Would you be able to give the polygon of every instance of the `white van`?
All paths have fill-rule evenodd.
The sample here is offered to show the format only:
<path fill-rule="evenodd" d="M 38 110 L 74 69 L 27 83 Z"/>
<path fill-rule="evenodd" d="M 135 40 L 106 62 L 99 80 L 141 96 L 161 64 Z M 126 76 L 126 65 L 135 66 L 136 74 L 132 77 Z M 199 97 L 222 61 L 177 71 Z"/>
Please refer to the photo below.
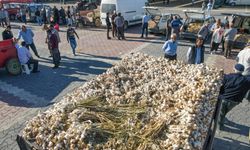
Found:
<path fill-rule="evenodd" d="M 229 5 L 233 6 L 238 5 L 250 5 L 250 0 L 229 0 L 227 1 Z"/>
<path fill-rule="evenodd" d="M 148 1 L 146 0 L 102 0 L 100 8 L 101 18 L 102 25 L 106 25 L 106 21 L 105 20 L 107 11 L 108 13 L 109 11 L 111 15 L 115 10 L 118 14 L 120 12 L 122 16 L 123 16 L 125 21 L 124 26 L 125 30 L 128 26 L 136 24 L 140 24 L 142 20 L 142 17 L 144 13 L 144 9 L 142 7 L 146 5 L 144 4 Z"/>

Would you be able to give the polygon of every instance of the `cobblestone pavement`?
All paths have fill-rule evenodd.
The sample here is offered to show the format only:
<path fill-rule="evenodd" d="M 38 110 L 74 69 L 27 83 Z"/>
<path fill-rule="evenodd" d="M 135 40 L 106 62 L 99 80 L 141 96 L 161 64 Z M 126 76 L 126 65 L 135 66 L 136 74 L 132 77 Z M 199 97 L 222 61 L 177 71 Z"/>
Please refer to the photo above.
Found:
<path fill-rule="evenodd" d="M 37 74 L 14 76 L 9 76 L 3 68 L 0 71 L 0 150 L 4 150 L 19 149 L 15 141 L 17 135 L 24 126 L 26 121 L 30 119 L 40 111 L 43 111 L 56 102 L 64 95 L 80 85 L 111 67 L 115 62 L 119 61 L 121 56 L 132 51 L 139 51 L 156 56 L 162 56 L 163 54 L 161 47 L 163 43 L 159 36 L 150 35 L 148 39 L 140 39 L 138 32 L 140 28 L 139 26 L 131 27 L 126 33 L 127 40 L 123 41 L 119 41 L 115 39 L 109 40 L 106 39 L 106 31 L 103 29 L 99 29 L 87 27 L 77 31 L 80 36 L 80 40 L 78 40 L 78 56 L 72 56 L 70 47 L 66 40 L 66 28 L 61 28 L 60 34 L 62 42 L 60 47 L 62 58 L 61 67 L 55 70 L 51 69 L 52 65 L 51 58 L 48 58 L 49 54 L 46 45 L 44 42 L 45 32 L 41 30 L 41 26 L 32 26 L 32 28 L 35 33 L 35 43 L 41 56 L 39 68 L 41 72 Z M 248 116 L 250 116 L 249 105 L 250 104 L 245 101 L 230 112 L 228 116 L 228 126 L 233 127 L 233 129 L 228 128 L 216 135 L 215 144 L 215 149 L 246 149 L 249 147 L 247 139 L 247 131 L 249 128 L 250 121 Z M 226 72 L 231 72 L 234 61 L 229 59 L 225 61 L 223 57 L 215 55 L 206 55 L 206 62 L 211 65 L 221 68 L 224 68 Z M 187 48 L 185 45 L 190 45 L 190 42 L 182 41 L 179 48 L 178 55 L 178 59 L 184 60 Z M 19 24 L 15 24 L 14 28 L 17 28 Z M 15 34 L 17 33 L 17 29 L 13 29 Z M 3 30 L 1 27 L 0 32 Z"/>

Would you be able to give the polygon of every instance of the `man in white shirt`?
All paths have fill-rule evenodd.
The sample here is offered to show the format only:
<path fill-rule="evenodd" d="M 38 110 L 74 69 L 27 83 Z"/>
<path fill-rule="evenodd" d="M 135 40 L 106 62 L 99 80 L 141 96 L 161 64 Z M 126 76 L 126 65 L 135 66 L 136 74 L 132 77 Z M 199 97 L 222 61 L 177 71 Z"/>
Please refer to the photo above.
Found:
<path fill-rule="evenodd" d="M 32 73 L 36 73 L 39 72 L 38 69 L 38 61 L 32 58 L 32 56 L 30 52 L 26 47 L 26 43 L 24 42 L 25 41 L 21 42 L 21 47 L 18 43 L 17 45 L 16 39 L 14 42 L 16 43 L 15 46 L 17 50 L 19 60 L 21 64 L 26 64 L 28 65 L 33 64 L 34 66 L 32 72 Z"/>
<path fill-rule="evenodd" d="M 243 75 L 245 75 L 250 76 L 250 43 L 248 43 L 247 46 L 248 47 L 246 47 L 242 50 L 240 51 L 236 59 L 238 63 L 243 65 L 245 69 L 243 73 Z"/>

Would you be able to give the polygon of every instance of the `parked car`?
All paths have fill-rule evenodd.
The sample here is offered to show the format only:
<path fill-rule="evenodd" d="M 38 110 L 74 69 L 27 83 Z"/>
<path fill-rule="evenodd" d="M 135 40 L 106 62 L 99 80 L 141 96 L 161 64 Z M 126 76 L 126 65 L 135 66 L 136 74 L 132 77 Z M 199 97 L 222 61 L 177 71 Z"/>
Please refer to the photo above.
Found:
<path fill-rule="evenodd" d="M 207 16 L 206 17 L 205 12 L 195 11 L 187 11 L 185 10 L 184 12 L 186 16 L 186 18 L 185 20 L 182 29 L 184 30 L 180 33 L 180 37 L 183 38 L 191 39 L 195 39 L 197 38 L 197 34 L 201 28 L 205 23 L 208 23 L 209 25 L 209 31 L 210 31 L 212 26 L 216 21 L 214 17 L 212 16 Z M 207 35 L 210 36 L 211 36 L 211 32 Z"/>
<path fill-rule="evenodd" d="M 248 42 L 250 42 L 250 13 L 248 14 L 241 13 L 237 14 L 232 14 L 233 18 L 234 25 L 237 29 L 238 30 L 238 34 L 236 36 L 234 43 L 234 47 L 237 48 L 243 49 Z"/>
<path fill-rule="evenodd" d="M 84 25 L 93 25 L 97 27 L 101 26 L 100 13 L 100 7 L 94 3 L 87 3 L 83 5 L 77 5 L 76 9 L 78 14 L 80 15 L 81 21 L 83 24 Z"/>
<path fill-rule="evenodd" d="M 148 28 L 149 32 L 154 33 L 159 33 L 166 34 L 167 30 L 166 31 L 167 23 L 170 23 L 173 17 L 173 16 L 177 16 L 178 19 L 182 20 L 182 19 L 179 14 L 170 13 L 166 13 L 161 10 L 160 8 L 156 7 L 144 6 L 146 7 L 143 7 L 151 18 L 151 19 L 148 24 L 149 24 Z"/>
<path fill-rule="evenodd" d="M 227 0 L 227 3 L 232 6 L 239 5 L 250 5 L 250 0 Z"/>

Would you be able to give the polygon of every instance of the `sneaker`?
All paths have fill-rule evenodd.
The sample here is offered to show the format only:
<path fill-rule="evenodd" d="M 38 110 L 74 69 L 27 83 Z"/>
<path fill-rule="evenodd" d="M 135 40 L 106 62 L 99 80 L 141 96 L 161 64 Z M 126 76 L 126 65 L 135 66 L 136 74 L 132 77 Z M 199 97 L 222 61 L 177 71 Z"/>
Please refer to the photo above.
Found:
<path fill-rule="evenodd" d="M 108 40 L 112 39 L 110 38 L 112 37 L 107 37 Z"/>
<path fill-rule="evenodd" d="M 215 53 L 212 51 L 209 53 L 212 55 Z"/>

